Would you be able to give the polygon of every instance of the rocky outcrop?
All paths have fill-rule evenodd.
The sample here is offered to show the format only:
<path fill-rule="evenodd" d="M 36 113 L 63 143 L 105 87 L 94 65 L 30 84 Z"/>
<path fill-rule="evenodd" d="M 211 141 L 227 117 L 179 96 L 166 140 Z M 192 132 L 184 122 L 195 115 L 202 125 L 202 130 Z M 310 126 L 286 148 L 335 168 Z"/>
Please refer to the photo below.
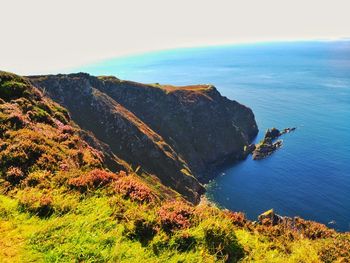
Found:
<path fill-rule="evenodd" d="M 156 175 L 165 184 L 185 195 L 189 200 L 197 202 L 204 189 L 197 179 L 203 180 L 209 177 L 214 169 L 225 162 L 238 160 L 245 157 L 244 149 L 256 135 L 258 130 L 252 111 L 239 103 L 228 99 L 220 95 L 216 88 L 210 85 L 201 85 L 181 87 L 154 85 L 148 85 L 127 81 L 123 81 L 113 77 L 94 77 L 83 73 L 67 75 L 34 76 L 29 79 L 49 96 L 66 107 L 70 112 L 73 119 L 83 128 L 91 132 L 100 140 L 108 144 L 113 153 L 134 167 L 141 166 L 145 172 Z"/>
<path fill-rule="evenodd" d="M 258 144 L 253 152 L 252 158 L 255 160 L 259 160 L 265 158 L 270 155 L 283 145 L 281 140 L 274 142 L 273 142 L 266 140 Z"/>
<path fill-rule="evenodd" d="M 265 134 L 264 139 L 265 140 L 273 140 L 277 138 L 281 135 L 281 132 L 276 128 L 271 128 L 273 129 L 268 129 Z"/>
<path fill-rule="evenodd" d="M 258 216 L 258 222 L 261 224 L 266 224 L 266 223 L 270 224 L 274 226 L 274 225 L 281 224 L 285 219 L 285 218 L 279 215 L 274 212 L 274 209 L 269 209 L 271 210 L 268 210 Z"/>
<path fill-rule="evenodd" d="M 267 130 L 263 139 L 261 142 L 254 146 L 251 145 L 245 149 L 247 154 L 252 153 L 252 158 L 255 160 L 259 160 L 265 158 L 270 155 L 282 146 L 282 140 L 280 140 L 274 141 L 282 135 L 293 131 L 297 128 L 294 127 L 292 128 L 286 128 L 281 131 L 276 128 L 269 129 Z"/>
<path fill-rule="evenodd" d="M 245 155 L 248 156 L 248 155 L 253 153 L 256 148 L 256 145 L 252 143 L 252 144 L 247 145 L 249 146 L 245 146 L 244 151 Z"/>
<path fill-rule="evenodd" d="M 259 228 L 261 232 L 265 231 L 269 231 L 274 228 L 275 233 L 279 233 L 279 235 L 288 235 L 289 238 L 297 238 L 300 236 L 305 237 L 312 240 L 316 239 L 325 238 L 329 238 L 335 235 L 336 233 L 334 229 L 329 228 L 325 225 L 320 223 L 308 220 L 303 219 L 297 216 L 294 217 L 282 216 L 275 213 L 274 209 L 271 209 L 263 213 L 258 216 L 258 221 L 253 222 L 254 225 L 263 227 L 263 229 Z"/>
<path fill-rule="evenodd" d="M 284 134 L 289 133 L 296 130 L 296 127 L 290 127 L 286 128 L 281 131 L 278 129 L 273 127 L 273 128 L 267 130 L 264 137 L 264 140 L 273 140 L 279 137 Z"/>

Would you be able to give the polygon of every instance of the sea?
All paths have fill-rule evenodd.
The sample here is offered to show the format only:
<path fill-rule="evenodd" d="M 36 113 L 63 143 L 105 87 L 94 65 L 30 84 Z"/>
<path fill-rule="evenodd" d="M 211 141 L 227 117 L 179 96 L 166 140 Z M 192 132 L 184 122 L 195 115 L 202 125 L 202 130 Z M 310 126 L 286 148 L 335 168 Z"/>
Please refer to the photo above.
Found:
<path fill-rule="evenodd" d="M 96 75 L 113 75 L 119 78 L 147 83 L 183 85 L 194 84 L 214 84 L 222 95 L 250 107 L 253 111 L 260 131 L 255 141 L 258 142 L 264 135 L 265 130 L 272 127 L 280 128 L 297 127 L 296 131 L 282 136 L 283 147 L 264 160 L 255 161 L 250 157 L 243 161 L 231 165 L 219 172 L 216 178 L 207 185 L 207 197 L 221 207 L 245 213 L 249 219 L 255 220 L 260 213 L 272 208 L 280 215 L 289 216 L 298 216 L 323 223 L 340 231 L 350 231 L 350 40 L 340 41 L 310 41 L 254 43 L 165 50 L 109 59 L 75 68 L 74 72 L 81 71 Z"/>

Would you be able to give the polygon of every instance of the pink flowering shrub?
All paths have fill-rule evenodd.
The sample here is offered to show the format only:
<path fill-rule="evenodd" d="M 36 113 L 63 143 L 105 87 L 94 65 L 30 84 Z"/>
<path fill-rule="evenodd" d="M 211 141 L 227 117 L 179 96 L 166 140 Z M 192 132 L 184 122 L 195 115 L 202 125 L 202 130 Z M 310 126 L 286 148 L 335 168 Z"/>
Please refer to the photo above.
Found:
<path fill-rule="evenodd" d="M 104 170 L 98 169 L 94 169 L 94 170 L 74 178 L 69 179 L 68 184 L 74 188 L 75 188 L 83 192 L 87 191 L 89 189 L 94 189 L 105 186 L 106 185 L 118 179 L 118 175 L 114 173 L 108 172 Z"/>
<path fill-rule="evenodd" d="M 176 201 L 172 202 L 169 202 L 164 204 L 158 211 L 160 223 L 163 229 L 168 232 L 178 229 L 182 229 L 187 228 L 191 226 L 190 220 L 192 216 L 194 211 L 193 207 L 181 201 Z"/>
<path fill-rule="evenodd" d="M 142 203 L 150 203 L 155 201 L 156 200 L 156 196 L 150 188 L 135 178 L 131 176 L 122 176 L 117 182 L 115 188 L 116 192 L 120 194 L 125 198 L 126 198 Z"/>

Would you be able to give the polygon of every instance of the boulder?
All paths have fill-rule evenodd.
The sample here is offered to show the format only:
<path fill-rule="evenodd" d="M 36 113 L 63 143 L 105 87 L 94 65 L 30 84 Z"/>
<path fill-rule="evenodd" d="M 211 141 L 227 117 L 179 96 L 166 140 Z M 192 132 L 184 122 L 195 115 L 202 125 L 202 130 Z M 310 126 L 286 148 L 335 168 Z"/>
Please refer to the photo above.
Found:
<path fill-rule="evenodd" d="M 272 209 L 269 210 L 259 215 L 258 218 L 259 223 L 265 225 L 271 225 L 273 226 L 282 223 L 284 220 L 284 218 L 279 215 L 275 214 L 274 210 Z"/>

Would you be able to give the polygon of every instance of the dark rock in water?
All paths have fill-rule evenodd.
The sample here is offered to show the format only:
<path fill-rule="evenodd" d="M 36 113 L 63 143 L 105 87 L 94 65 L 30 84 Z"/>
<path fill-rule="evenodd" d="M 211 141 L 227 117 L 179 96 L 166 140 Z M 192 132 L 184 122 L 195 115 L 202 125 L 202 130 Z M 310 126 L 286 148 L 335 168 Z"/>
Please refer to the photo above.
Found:
<path fill-rule="evenodd" d="M 293 131 L 297 128 L 293 127 L 291 128 L 286 128 L 281 131 L 276 128 L 272 128 L 267 130 L 265 134 L 264 138 L 259 144 L 255 145 L 255 146 L 254 150 L 250 144 L 249 146 L 249 150 L 253 149 L 252 154 L 254 155 L 252 156 L 254 160 L 259 160 L 264 158 L 270 155 L 282 146 L 282 141 L 278 140 L 275 142 L 273 141 L 282 135 Z M 246 151 L 247 151 L 248 147 L 247 146 Z"/>
<path fill-rule="evenodd" d="M 269 129 L 266 131 L 264 139 L 270 139 L 272 140 L 278 138 L 281 134 L 280 130 L 279 130 L 276 128 L 271 128 L 273 129 Z"/>
<path fill-rule="evenodd" d="M 255 149 L 256 149 L 256 145 L 254 144 L 249 144 L 247 147 L 246 145 L 244 149 L 245 155 L 247 155 L 252 154 Z"/>
<path fill-rule="evenodd" d="M 264 141 L 256 146 L 255 150 L 253 152 L 253 159 L 256 160 L 262 159 L 270 155 L 275 151 L 282 146 L 282 142 L 283 141 L 279 140 L 273 143 L 271 141 L 265 142 L 267 141 Z"/>
<path fill-rule="evenodd" d="M 291 132 L 297 129 L 295 128 L 297 127 L 290 127 L 292 128 L 287 128 L 283 129 L 281 133 L 279 134 L 281 135 Z"/>

